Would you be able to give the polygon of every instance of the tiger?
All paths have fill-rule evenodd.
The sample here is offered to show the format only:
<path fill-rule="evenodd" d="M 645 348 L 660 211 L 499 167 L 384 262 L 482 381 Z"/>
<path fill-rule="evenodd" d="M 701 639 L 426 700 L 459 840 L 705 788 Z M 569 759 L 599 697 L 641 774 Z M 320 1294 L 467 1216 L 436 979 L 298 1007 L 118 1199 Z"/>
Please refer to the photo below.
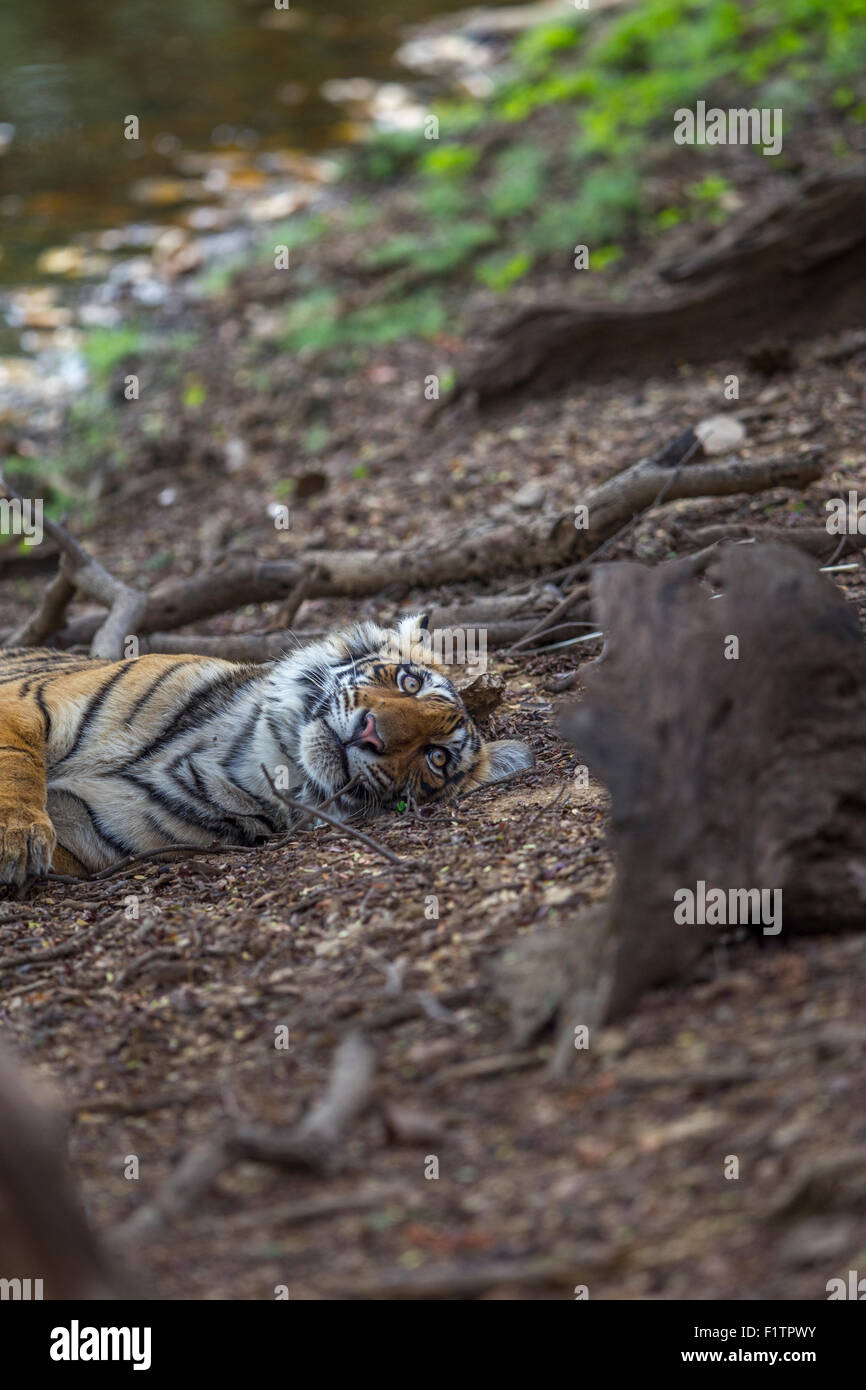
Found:
<path fill-rule="evenodd" d="M 425 617 L 415 614 L 388 628 L 370 620 L 330 635 L 262 666 L 208 656 L 145 654 L 113 662 L 51 649 L 0 649 L 0 882 L 18 886 L 52 872 L 83 878 L 132 858 L 175 847 L 259 844 L 291 827 L 299 813 L 280 794 L 311 808 L 327 804 L 339 822 L 447 799 L 533 767 L 532 748 L 518 740 L 485 741 L 430 646 Z"/>

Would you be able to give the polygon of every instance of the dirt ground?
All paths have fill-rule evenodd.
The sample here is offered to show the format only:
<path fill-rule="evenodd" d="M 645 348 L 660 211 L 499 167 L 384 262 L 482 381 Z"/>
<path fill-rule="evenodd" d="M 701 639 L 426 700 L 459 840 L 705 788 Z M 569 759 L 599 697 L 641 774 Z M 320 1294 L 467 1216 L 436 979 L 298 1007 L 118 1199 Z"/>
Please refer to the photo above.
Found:
<path fill-rule="evenodd" d="M 402 874 L 344 834 L 326 829 L 295 834 L 285 846 L 140 867 L 102 883 L 35 886 L 25 899 L 0 902 L 0 1016 L 4 1038 L 56 1086 L 72 1112 L 71 1157 L 95 1225 L 105 1232 L 150 1200 L 187 1151 L 235 1111 L 276 1126 L 292 1123 L 323 1088 L 336 1044 L 354 1024 L 367 1029 L 378 1051 L 377 1103 L 351 1132 L 342 1171 L 327 1178 L 238 1163 L 190 1211 L 143 1242 L 127 1265 L 142 1287 L 169 1299 L 269 1298 L 284 1284 L 293 1298 L 415 1296 L 569 1298 L 584 1284 L 592 1298 L 824 1299 L 827 1279 L 866 1265 L 866 1108 L 864 1100 L 866 937 L 748 941 L 714 951 L 694 981 L 647 995 L 632 1016 L 576 1053 L 567 1082 L 555 1086 L 544 1073 L 553 1040 L 516 1053 L 491 975 L 494 957 L 518 936 L 564 922 L 607 890 L 604 788 L 575 784 L 579 753 L 558 737 L 552 680 L 598 652 L 593 644 L 492 663 L 508 677 L 508 697 L 492 717 L 495 734 L 528 738 L 538 755 L 535 771 L 456 805 L 378 821 L 373 833 L 414 865 Z M 137 416 L 115 405 L 115 432 L 134 461 L 121 468 L 105 450 L 87 480 L 92 520 L 70 518 L 78 534 L 119 577 L 152 583 L 195 573 L 229 550 L 270 557 L 325 546 L 391 547 L 515 511 L 532 480 L 545 506 L 571 508 L 588 486 L 656 450 L 685 427 L 724 409 L 740 414 L 748 432 L 742 455 L 756 458 L 824 447 L 827 473 L 806 492 L 667 504 L 641 523 L 623 551 L 655 563 L 674 553 L 670 525 L 741 519 L 786 526 L 824 524 L 824 500 L 866 485 L 866 351 L 822 362 L 823 342 L 797 349 L 792 370 L 766 378 L 731 360 L 662 380 L 580 384 L 553 398 L 512 401 L 495 415 L 448 414 L 431 426 L 419 383 L 458 360 L 466 344 L 446 338 L 311 364 L 276 354 L 253 328 L 267 310 L 248 284 L 195 313 L 199 338 L 180 368 L 146 359 Z M 374 614 L 382 618 L 467 594 L 461 587 L 305 604 L 297 626 L 316 629 Z M 0 627 L 29 612 L 45 578 L 5 580 Z M 197 631 L 261 630 L 278 609 L 217 618 Z M 294 479 L 291 531 L 275 530 L 266 507 L 286 496 L 285 479 Z M 315 422 L 330 431 L 326 453 L 306 455 L 297 440 Z M 864 616 L 863 567 L 835 576 Z M 179 394 L 190 375 L 206 384 L 206 409 L 185 408 Z M 721 389 L 728 372 L 740 373 L 740 401 L 725 403 Z M 124 1178 L 127 1155 L 139 1157 L 139 1180 Z M 70 943 L 70 954 L 40 962 L 42 951 Z M 289 1026 L 289 1050 L 274 1048 L 278 1025 Z M 739 1179 L 724 1176 L 730 1155 L 739 1159 Z M 522 578 L 497 576 L 492 594 Z"/>

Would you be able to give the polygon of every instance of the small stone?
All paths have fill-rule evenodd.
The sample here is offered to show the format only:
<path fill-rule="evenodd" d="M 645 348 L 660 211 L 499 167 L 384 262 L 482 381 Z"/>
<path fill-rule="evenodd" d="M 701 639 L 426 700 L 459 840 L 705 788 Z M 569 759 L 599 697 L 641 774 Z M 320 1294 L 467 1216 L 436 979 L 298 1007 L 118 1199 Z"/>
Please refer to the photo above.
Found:
<path fill-rule="evenodd" d="M 742 423 L 731 415 L 719 415 L 702 420 L 695 428 L 695 433 L 700 441 L 706 455 L 719 455 L 728 453 L 739 447 L 745 439 L 746 433 Z"/>
<path fill-rule="evenodd" d="M 544 500 L 545 492 L 544 488 L 539 481 L 532 479 L 522 485 L 515 494 L 513 500 L 514 505 L 522 509 L 530 509 L 540 506 Z"/>

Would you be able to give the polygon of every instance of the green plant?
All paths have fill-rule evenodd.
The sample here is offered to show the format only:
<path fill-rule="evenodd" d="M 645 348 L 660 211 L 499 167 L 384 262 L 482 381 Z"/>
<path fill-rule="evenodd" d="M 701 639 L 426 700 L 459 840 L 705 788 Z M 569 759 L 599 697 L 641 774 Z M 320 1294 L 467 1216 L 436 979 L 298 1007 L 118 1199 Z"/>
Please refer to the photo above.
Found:
<path fill-rule="evenodd" d="M 186 377 L 182 394 L 182 402 L 185 408 L 198 411 L 205 402 L 207 397 L 207 390 L 202 380 L 196 375 Z"/>
<path fill-rule="evenodd" d="M 581 36 L 579 19 L 576 14 L 573 20 L 565 19 L 535 26 L 522 35 L 514 46 L 513 57 L 526 68 L 541 71 L 546 69 L 554 56 L 564 50 L 572 50 L 578 45 Z"/>
<path fill-rule="evenodd" d="M 391 179 L 408 166 L 417 155 L 418 137 L 414 132 L 376 133 L 362 148 L 359 157 L 362 173 L 367 177 L 376 181 L 385 181 Z"/>
<path fill-rule="evenodd" d="M 510 145 L 497 156 L 487 198 L 487 207 L 491 215 L 498 218 L 510 219 L 525 212 L 538 203 L 543 186 L 548 162 L 533 143 Z"/>
<path fill-rule="evenodd" d="M 14 455 L 4 458 L 0 471 L 13 484 L 17 484 L 31 499 L 38 497 L 43 503 L 44 515 L 57 521 L 74 507 L 78 507 L 81 500 L 79 495 L 67 482 L 61 462 L 55 459 L 39 458 L 27 458 Z M 0 536 L 11 534 L 0 527 Z"/>
<path fill-rule="evenodd" d="M 340 300 L 335 291 L 328 289 L 316 289 L 300 297 L 291 304 L 287 312 L 283 340 L 284 345 L 291 350 L 323 350 L 339 340 L 337 326 L 340 315 Z"/>
<path fill-rule="evenodd" d="M 685 218 L 685 214 L 681 209 L 674 207 L 668 207 L 660 211 L 654 216 L 653 221 L 654 228 L 661 232 L 666 231 L 681 224 Z"/>
<path fill-rule="evenodd" d="M 455 270 L 477 250 L 497 239 L 495 229 L 490 223 L 476 222 L 461 222 L 443 232 L 437 231 L 431 234 L 407 233 L 392 237 L 367 254 L 363 263 L 371 268 L 386 269 L 407 265 L 433 275 L 443 274 Z"/>
<path fill-rule="evenodd" d="M 443 221 L 452 223 L 465 215 L 472 205 L 470 198 L 464 188 L 457 184 L 440 181 L 426 181 L 419 191 L 418 195 L 420 208 L 427 216 L 435 221 Z"/>
<path fill-rule="evenodd" d="M 624 254 L 621 247 L 614 245 L 607 245 L 592 249 L 590 260 L 590 269 L 594 272 L 602 272 L 620 260 Z"/>
<path fill-rule="evenodd" d="M 420 171 L 430 177 L 452 179 L 463 179 L 476 165 L 480 155 L 479 150 L 471 146 L 461 146 L 445 144 L 424 153 L 419 162 Z"/>
<path fill-rule="evenodd" d="M 533 260 L 531 253 L 525 252 L 506 253 L 486 258 L 478 264 L 475 272 L 478 279 L 489 288 L 496 291 L 503 291 L 523 276 L 532 268 Z"/>
<path fill-rule="evenodd" d="M 218 263 L 210 265 L 202 274 L 199 282 L 203 293 L 208 297 L 217 297 L 225 293 L 235 277 L 247 264 L 246 257 L 236 255 Z"/>
<path fill-rule="evenodd" d="M 403 338 L 432 336 L 443 329 L 445 324 L 445 311 L 438 297 L 428 292 L 408 296 L 402 299 L 382 300 L 345 313 L 341 312 L 339 297 L 331 291 L 315 291 L 294 303 L 288 312 L 281 344 L 289 351 L 319 351 L 339 345 L 361 346 L 398 340 Z"/>
<path fill-rule="evenodd" d="M 463 134 L 484 124 L 487 117 L 486 106 L 479 100 L 459 101 L 455 100 L 438 102 L 432 111 L 439 123 L 440 133 L 450 137 Z"/>
<path fill-rule="evenodd" d="M 327 219 L 320 214 L 306 214 L 297 216 L 272 228 L 259 246 L 259 257 L 263 262 L 274 262 L 274 246 L 283 245 L 291 251 L 314 243 L 320 239 L 328 226 Z"/>
<path fill-rule="evenodd" d="M 143 351 L 145 342 L 143 335 L 135 325 L 123 325 L 115 328 L 96 328 L 89 331 L 84 339 L 83 348 L 84 357 L 93 376 L 98 381 L 103 382 L 108 378 L 113 370 L 124 358 Z"/>
<path fill-rule="evenodd" d="M 361 345 L 394 341 L 410 337 L 424 338 L 433 336 L 445 327 L 446 312 L 438 296 L 428 292 L 412 295 L 400 300 L 386 301 L 366 306 L 349 314 L 344 322 L 346 341 Z"/>

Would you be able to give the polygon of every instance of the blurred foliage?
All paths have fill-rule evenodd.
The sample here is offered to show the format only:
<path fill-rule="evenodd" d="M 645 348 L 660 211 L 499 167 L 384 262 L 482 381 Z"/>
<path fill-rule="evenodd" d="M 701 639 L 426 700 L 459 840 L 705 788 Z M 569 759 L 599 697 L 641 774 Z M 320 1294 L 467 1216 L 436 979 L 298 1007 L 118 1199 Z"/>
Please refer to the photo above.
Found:
<path fill-rule="evenodd" d="M 125 358 L 141 352 L 144 346 L 144 336 L 138 328 L 130 323 L 114 328 L 97 328 L 89 331 L 84 342 L 84 355 L 92 376 L 97 382 L 104 383 L 119 363 Z"/>
<path fill-rule="evenodd" d="M 0 471 L 25 498 L 42 500 L 44 516 L 59 522 L 75 506 L 81 515 L 82 498 L 69 476 L 65 461 L 37 457 L 28 459 L 14 454 L 0 461 Z M 0 517 L 0 536 L 5 540 L 13 534 L 9 529 L 4 527 Z M 22 539 L 18 548 L 25 553 L 31 547 Z"/>
<path fill-rule="evenodd" d="M 443 330 L 446 320 L 446 311 L 439 296 L 429 291 L 390 300 L 386 299 L 343 312 L 339 295 L 330 289 L 316 289 L 296 299 L 287 312 L 281 348 L 291 351 L 319 351 L 339 346 L 384 343 L 410 337 L 429 337 Z"/>
<path fill-rule="evenodd" d="M 689 224 L 712 230 L 739 204 L 730 150 L 699 146 L 685 153 L 672 139 L 674 111 L 695 105 L 783 107 L 785 140 L 817 119 L 835 123 L 837 154 L 849 153 L 846 137 L 866 118 L 866 0 L 641 0 L 602 19 L 563 7 L 563 15 L 518 37 L 487 98 L 453 98 L 434 105 L 440 138 L 425 141 L 416 130 L 376 135 L 344 157 L 343 197 L 327 213 L 297 216 L 263 236 L 261 259 L 272 257 L 274 244 L 317 249 L 288 290 L 280 343 L 285 350 L 308 352 L 392 341 L 405 336 L 432 336 L 443 330 L 449 317 L 436 281 L 455 282 L 503 295 L 534 277 L 572 263 L 575 245 L 588 245 L 593 274 L 622 264 L 644 237 L 664 237 Z M 93 333 L 86 348 L 97 379 L 105 383 L 125 356 L 147 350 L 136 329 Z M 364 295 L 341 293 L 340 273 L 328 265 L 327 238 L 357 232 Z M 791 167 L 785 153 L 770 161 L 756 148 L 737 152 L 737 172 L 756 160 L 763 178 Z M 209 271 L 203 287 L 213 294 L 226 289 L 234 267 Z M 186 384 L 181 397 L 189 410 L 204 404 Z M 201 26 L 217 23 L 222 6 L 214 4 Z M 135 14 L 148 15 L 148 0 L 135 0 Z M 311 437 L 307 449 L 314 454 L 325 444 Z"/>
<path fill-rule="evenodd" d="M 372 269 L 388 269 L 407 265 L 426 275 L 438 276 L 456 270 L 480 248 L 495 242 L 497 238 L 496 230 L 491 223 L 467 221 L 451 226 L 447 229 L 426 234 L 407 233 L 390 238 L 368 251 L 361 264 Z"/>
<path fill-rule="evenodd" d="M 530 30 L 517 40 L 503 75 L 489 100 L 447 101 L 435 107 L 441 137 L 432 150 L 410 133 L 373 137 L 358 158 L 361 173 L 414 191 L 418 225 L 381 245 L 373 255 L 379 264 L 404 259 L 433 274 L 449 274 L 471 260 L 474 279 L 500 293 L 548 261 L 561 264 L 577 243 L 593 247 L 592 269 L 615 264 L 640 234 L 663 234 L 687 221 L 717 226 L 738 203 L 727 173 L 691 169 L 679 158 L 679 188 L 662 203 L 646 194 L 650 175 L 676 152 L 671 138 L 674 111 L 703 99 L 709 105 L 782 107 L 785 137 L 822 110 L 855 122 L 866 120 L 866 0 L 650 0 L 640 2 L 601 24 L 579 11 Z M 480 208 L 497 229 L 496 250 L 464 240 L 451 256 L 440 254 L 442 237 L 429 223 L 449 223 L 448 236 L 456 236 L 458 219 Z M 694 147 L 694 163 L 713 163 L 715 147 Z M 762 173 L 772 174 L 787 167 L 784 154 L 762 165 Z M 848 152 L 841 131 L 836 152 Z M 764 160 L 758 147 L 749 155 Z"/>

